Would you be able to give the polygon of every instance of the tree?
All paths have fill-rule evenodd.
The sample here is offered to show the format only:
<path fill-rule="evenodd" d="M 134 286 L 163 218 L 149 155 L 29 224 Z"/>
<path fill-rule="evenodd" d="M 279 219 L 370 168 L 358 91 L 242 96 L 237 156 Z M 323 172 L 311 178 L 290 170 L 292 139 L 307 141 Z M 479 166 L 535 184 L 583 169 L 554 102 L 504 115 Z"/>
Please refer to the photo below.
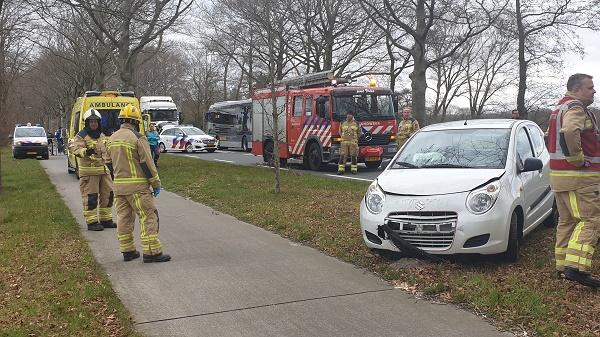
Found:
<path fill-rule="evenodd" d="M 578 37 L 575 31 L 576 28 L 582 28 L 597 29 L 595 18 L 600 3 L 580 0 L 555 0 L 549 1 L 535 0 L 529 1 L 515 0 L 511 15 L 513 15 L 516 28 L 515 38 L 518 42 L 519 82 L 517 101 L 517 108 L 521 117 L 528 119 L 528 112 L 526 106 L 526 95 L 528 76 L 528 71 L 534 66 L 542 64 L 559 64 L 565 52 L 571 50 L 581 50 L 577 42 Z"/>
<path fill-rule="evenodd" d="M 411 81 L 413 109 L 415 116 L 422 125 L 426 125 L 425 112 L 425 95 L 427 87 L 426 72 L 433 65 L 448 57 L 453 55 L 468 41 L 488 29 L 496 20 L 500 12 L 495 3 L 483 0 L 471 1 L 453 1 L 419 0 L 408 2 L 384 0 L 360 0 L 360 3 L 367 13 L 373 23 L 385 32 L 395 47 L 410 54 L 413 61 L 413 70 L 410 76 Z M 430 48 L 432 31 L 442 23 L 451 23 L 456 28 L 447 34 L 441 31 L 436 34 L 436 38 L 442 38 L 446 46 L 446 52 L 436 57 L 431 56 Z"/>

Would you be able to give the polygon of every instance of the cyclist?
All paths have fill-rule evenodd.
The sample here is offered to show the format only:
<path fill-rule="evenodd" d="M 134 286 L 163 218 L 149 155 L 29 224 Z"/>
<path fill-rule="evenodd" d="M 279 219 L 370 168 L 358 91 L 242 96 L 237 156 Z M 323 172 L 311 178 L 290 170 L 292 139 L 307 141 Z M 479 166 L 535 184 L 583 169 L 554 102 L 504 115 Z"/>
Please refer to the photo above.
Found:
<path fill-rule="evenodd" d="M 64 153 L 64 140 L 62 136 L 62 129 L 60 126 L 56 131 L 54 135 L 55 140 L 56 138 L 57 153 L 59 154 Z"/>

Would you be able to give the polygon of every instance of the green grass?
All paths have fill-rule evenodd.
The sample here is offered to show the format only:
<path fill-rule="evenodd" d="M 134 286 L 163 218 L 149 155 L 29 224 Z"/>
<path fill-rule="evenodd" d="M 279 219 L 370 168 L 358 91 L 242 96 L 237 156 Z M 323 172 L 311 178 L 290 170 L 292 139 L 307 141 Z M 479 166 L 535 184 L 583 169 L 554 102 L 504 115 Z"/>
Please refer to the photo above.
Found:
<path fill-rule="evenodd" d="M 329 255 L 368 269 L 409 291 L 413 289 L 427 296 L 458 304 L 492 319 L 501 327 L 523 329 L 541 336 L 569 336 L 586 337 L 600 334 L 600 298 L 599 293 L 557 278 L 553 266 L 554 229 L 539 228 L 526 238 L 520 262 L 512 264 L 501 263 L 492 257 L 453 259 L 441 265 L 424 263 L 416 267 L 402 268 L 370 251 L 363 243 L 359 223 L 359 204 L 369 183 L 321 177 L 292 171 L 282 171 L 282 194 L 273 194 L 274 179 L 272 170 L 255 167 L 245 167 L 166 155 L 160 159 L 160 177 L 165 188 L 243 220 L 318 249 Z M 599 263 L 595 263 L 595 273 L 600 272 Z"/>
<path fill-rule="evenodd" d="M 105 274 L 95 261 L 76 221 L 36 160 L 14 160 L 5 149 L 2 153 L 2 165 L 1 169 L 3 190 L 0 194 L 0 336 L 142 336 L 135 332 L 130 316 L 114 292 Z"/>

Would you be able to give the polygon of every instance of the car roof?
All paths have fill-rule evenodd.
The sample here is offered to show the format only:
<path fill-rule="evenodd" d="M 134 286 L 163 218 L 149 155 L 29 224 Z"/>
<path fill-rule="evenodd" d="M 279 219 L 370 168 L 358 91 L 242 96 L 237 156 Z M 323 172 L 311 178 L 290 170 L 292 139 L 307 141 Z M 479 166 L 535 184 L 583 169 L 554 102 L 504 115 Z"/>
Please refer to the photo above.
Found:
<path fill-rule="evenodd" d="M 504 128 L 508 129 L 513 127 L 517 123 L 526 121 L 510 119 L 475 119 L 471 120 L 464 120 L 440 123 L 429 125 L 421 129 L 424 131 L 435 131 L 453 129 L 480 129 L 484 128 L 489 129 L 500 129 Z"/>

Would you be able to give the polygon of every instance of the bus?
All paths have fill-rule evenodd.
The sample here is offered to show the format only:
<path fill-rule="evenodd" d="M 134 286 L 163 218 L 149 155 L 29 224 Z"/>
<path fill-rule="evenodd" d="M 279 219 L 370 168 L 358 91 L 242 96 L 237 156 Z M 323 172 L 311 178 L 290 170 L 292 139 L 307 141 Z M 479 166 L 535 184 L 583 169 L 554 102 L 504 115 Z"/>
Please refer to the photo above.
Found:
<path fill-rule="evenodd" d="M 219 148 L 240 148 L 246 152 L 250 152 L 252 139 L 252 101 L 249 99 L 245 100 L 218 102 L 210 106 L 205 117 L 207 133 L 213 135 L 218 140 Z"/>

